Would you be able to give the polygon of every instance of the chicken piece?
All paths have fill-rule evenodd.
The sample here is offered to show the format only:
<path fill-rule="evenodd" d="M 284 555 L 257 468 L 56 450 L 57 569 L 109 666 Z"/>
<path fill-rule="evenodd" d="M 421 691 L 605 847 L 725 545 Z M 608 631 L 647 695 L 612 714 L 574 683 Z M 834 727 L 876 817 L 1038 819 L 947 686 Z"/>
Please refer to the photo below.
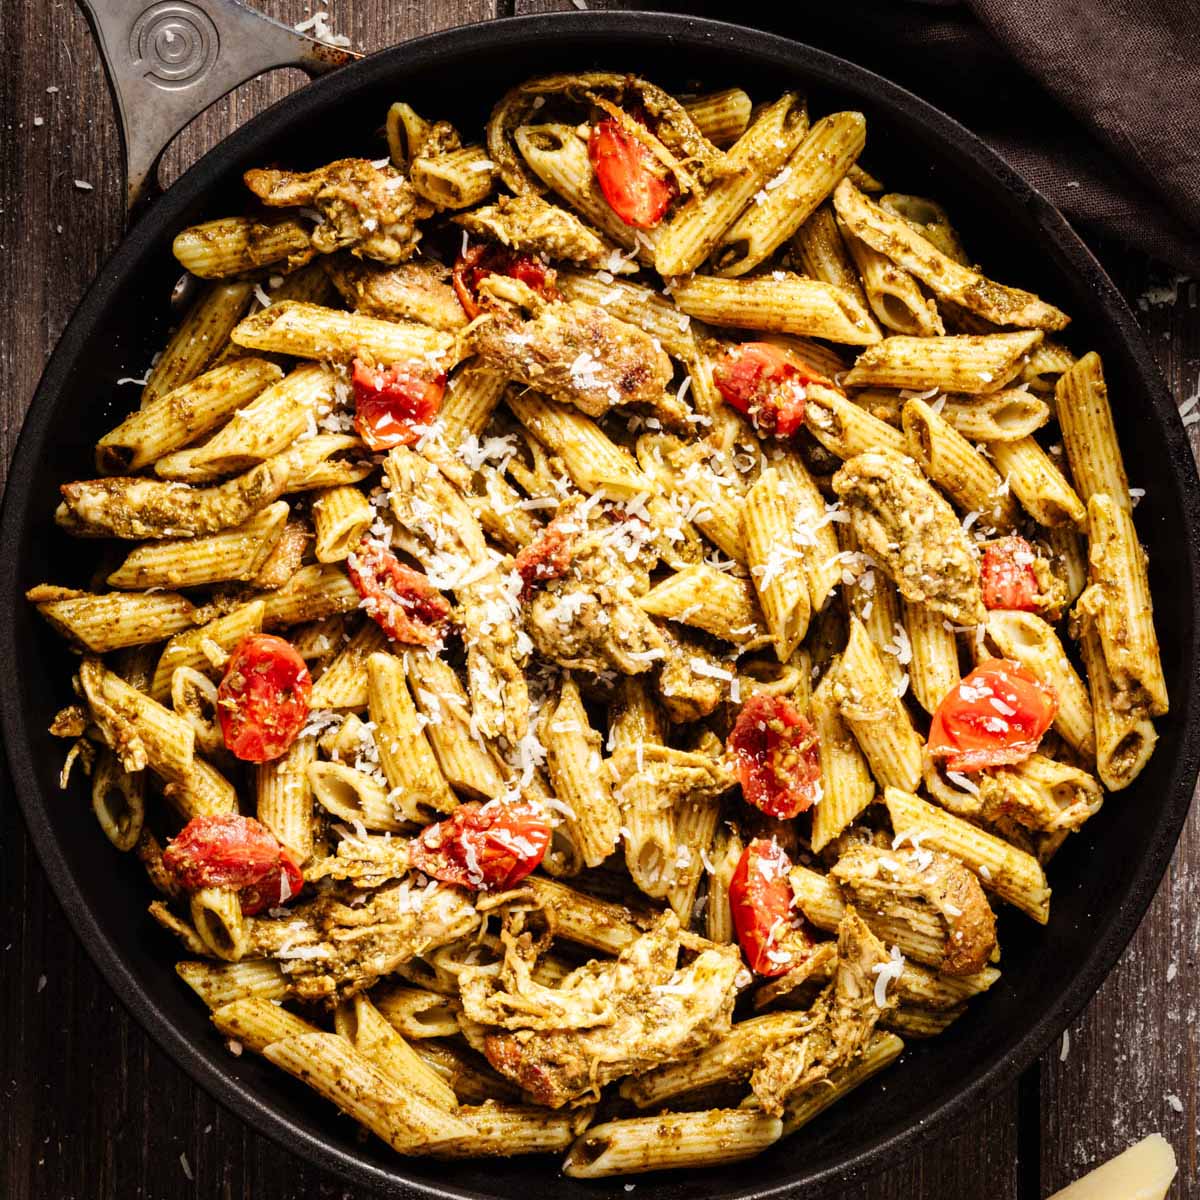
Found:
<path fill-rule="evenodd" d="M 351 880 L 356 888 L 365 889 L 380 887 L 392 881 L 403 879 L 409 870 L 409 850 L 407 839 L 367 835 L 363 837 L 342 837 L 334 853 L 318 860 L 305 870 L 305 881 L 310 884 L 326 878 L 344 882 Z"/>
<path fill-rule="evenodd" d="M 611 760 L 621 786 L 635 779 L 646 781 L 653 789 L 657 801 L 662 807 L 674 808 L 684 803 L 702 804 L 713 802 L 736 785 L 736 778 L 723 758 L 716 758 L 701 752 L 690 752 L 648 742 L 640 746 L 623 746 L 616 749 Z"/>
<path fill-rule="evenodd" d="M 364 893 L 351 893 L 347 904 L 334 892 L 325 893 L 309 903 L 297 905 L 285 919 L 251 919 L 248 940 L 252 955 L 276 959 L 288 984 L 289 996 L 300 1000 L 333 1002 L 359 993 L 413 958 L 468 935 L 478 926 L 479 916 L 463 890 L 436 885 L 419 888 L 406 879 L 375 891 L 365 903 L 355 903 Z"/>
<path fill-rule="evenodd" d="M 945 952 L 939 969 L 949 975 L 968 975 L 984 969 L 996 944 L 995 917 L 977 877 L 952 855 L 922 849 L 888 850 L 861 844 L 845 853 L 829 873 L 843 887 L 847 900 L 869 916 L 874 913 L 904 920 L 906 910 L 917 909 L 938 914 L 946 924 Z"/>
<path fill-rule="evenodd" d="M 252 169 L 243 176 L 248 189 L 270 207 L 314 207 L 324 219 L 312 233 L 312 244 L 321 254 L 349 248 L 354 255 L 396 265 L 413 257 L 422 236 L 415 223 L 433 215 L 433 206 L 418 197 L 402 174 L 390 166 L 378 167 L 368 160 L 353 158 L 338 160 L 311 172 L 296 172 L 274 169 Z"/>
<path fill-rule="evenodd" d="M 302 565 L 305 552 L 313 534 L 307 522 L 300 520 L 289 520 L 275 546 L 261 567 L 258 574 L 252 582 L 255 587 L 268 590 L 281 588 L 293 578 Z"/>
<path fill-rule="evenodd" d="M 832 1070 L 849 1064 L 868 1040 L 881 1014 L 894 1006 L 894 997 L 880 996 L 876 976 L 892 961 L 881 943 L 852 909 L 848 909 L 838 929 L 838 961 L 832 988 L 825 991 L 810 1011 L 825 1018 L 810 1033 L 766 1051 L 758 1068 L 751 1075 L 751 1089 L 767 1114 L 781 1116 L 786 1102 L 792 1096 L 826 1080 Z"/>
<path fill-rule="evenodd" d="M 596 269 L 619 273 L 636 272 L 637 264 L 626 261 L 619 248 L 611 244 L 566 209 L 548 203 L 536 194 L 501 198 L 493 204 L 455 216 L 452 220 L 473 235 L 490 239 L 516 251 L 537 254 L 548 260 L 566 260 Z"/>
<path fill-rule="evenodd" d="M 526 626 L 538 654 L 565 667 L 597 673 L 613 669 L 625 675 L 637 675 L 651 670 L 657 660 L 666 657 L 668 647 L 658 627 L 636 604 L 638 572 L 614 554 L 600 532 L 581 539 L 565 574 L 538 589 L 526 609 Z"/>
<path fill-rule="evenodd" d="M 517 581 L 512 577 L 492 573 L 456 591 L 460 602 L 458 616 L 462 624 L 467 652 L 467 681 L 477 728 L 484 738 L 504 737 L 513 748 L 528 733 L 530 704 L 527 685 L 520 661 L 524 657 L 518 638 Z"/>
<path fill-rule="evenodd" d="M 343 299 L 357 312 L 378 319 L 396 321 L 417 321 L 443 331 L 453 332 L 467 325 L 466 313 L 448 279 L 448 269 L 438 263 L 424 259 L 389 267 L 349 259 L 335 258 L 327 261 L 326 270 Z"/>
<path fill-rule="evenodd" d="M 613 317 L 605 309 L 579 301 L 547 301 L 519 280 L 493 274 L 485 277 L 479 285 L 480 302 L 485 310 L 466 334 L 470 349 L 487 365 L 596 419 L 614 408 L 637 403 L 648 407 L 665 423 L 675 427 L 686 423 L 686 409 L 667 388 L 673 374 L 669 358 L 653 338 L 638 327 Z"/>
<path fill-rule="evenodd" d="M 977 556 L 952 508 L 920 474 L 911 460 L 891 450 L 870 450 L 846 461 L 833 479 L 833 487 L 850 511 L 852 529 L 860 547 L 879 563 L 908 601 L 925 604 L 958 624 L 973 625 L 986 621 Z"/>
<path fill-rule="evenodd" d="M 1099 782 L 1085 771 L 1039 754 L 1035 754 L 1014 767 L 1003 767 L 981 772 L 978 778 L 981 805 L 979 816 L 993 826 L 1011 820 L 1028 830 L 1053 834 L 1077 829 L 1098 812 L 1103 802 L 1103 790 Z"/>
<path fill-rule="evenodd" d="M 683 724 L 698 721 L 712 714 L 729 695 L 731 683 L 717 672 L 735 673 L 735 668 L 708 649 L 701 640 L 689 634 L 681 627 L 670 628 L 664 623 L 656 626 L 667 647 L 667 655 L 661 660 L 657 678 L 658 693 L 672 723 Z"/>
<path fill-rule="evenodd" d="M 607 1083 L 701 1051 L 728 1032 L 739 979 L 745 973 L 738 952 L 732 945 L 703 949 L 687 967 L 675 969 L 681 939 L 678 917 L 667 911 L 614 961 L 590 963 L 567 976 L 554 996 L 531 982 L 514 962 L 505 981 L 483 968 L 469 968 L 460 974 L 465 1015 L 491 1019 L 493 1026 L 482 1041 L 487 1059 L 496 1070 L 514 1081 L 538 1103 L 554 1108 L 595 1100 Z M 493 1029 L 496 1018 L 503 1020 L 507 1028 Z"/>

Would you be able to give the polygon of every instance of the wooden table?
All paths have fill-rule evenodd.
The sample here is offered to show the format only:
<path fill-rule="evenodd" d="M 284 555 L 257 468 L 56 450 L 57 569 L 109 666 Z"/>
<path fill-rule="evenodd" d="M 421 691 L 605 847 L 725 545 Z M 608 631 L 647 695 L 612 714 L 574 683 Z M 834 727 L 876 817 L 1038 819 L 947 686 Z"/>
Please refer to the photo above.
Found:
<path fill-rule="evenodd" d="M 164 1200 L 168 1197 L 293 1200 L 350 1196 L 339 1185 L 257 1135 L 199 1091 L 130 1020 L 84 954 L 48 888 L 13 803 L 4 804 L 0 891 L 0 1194 L 10 1200 Z M 1061 1047 L 1056 1044 L 1017 1086 L 979 1110 L 944 1142 L 841 1194 L 841 1200 L 1035 1200 L 1151 1130 L 1162 1129 L 1181 1157 L 1181 1177 L 1172 1196 L 1196 1200 L 1200 1088 L 1200 811 L 1197 805 L 1156 899 L 1129 950 Z M 118 144 L 108 93 L 85 21 L 71 0 L 11 0 L 0 30 L 0 285 L 6 328 L 0 343 L 0 461 L 7 462 L 38 375 L 80 296 L 122 233 Z M 343 0 L 334 5 L 333 25 L 366 51 L 439 28 L 513 13 L 513 0 Z M 1138 311 L 1152 348 L 1180 403 L 1200 388 L 1200 283 L 1182 283 L 1175 304 L 1149 304 Z M 257 110 L 304 81 L 289 71 L 249 84 L 188 129 L 168 154 L 163 175 L 169 179 Z M 1163 277 L 1145 261 L 1108 247 L 1104 261 L 1131 301 Z M 262 6 L 288 24 L 314 11 L 301 0 L 269 0 Z M 516 13 L 570 7 L 568 0 L 515 0 Z M 1130 464 L 1134 484 L 1152 483 L 1152 465 Z"/>

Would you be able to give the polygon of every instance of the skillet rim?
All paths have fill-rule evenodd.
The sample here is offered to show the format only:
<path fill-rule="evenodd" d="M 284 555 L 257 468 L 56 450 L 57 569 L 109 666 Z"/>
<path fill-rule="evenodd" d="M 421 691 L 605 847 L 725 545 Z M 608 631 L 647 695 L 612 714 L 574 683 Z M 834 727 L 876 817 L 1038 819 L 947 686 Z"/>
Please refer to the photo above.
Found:
<path fill-rule="evenodd" d="M 474 50 L 566 35 L 585 42 L 623 35 L 666 48 L 733 43 L 738 52 L 833 83 L 854 77 L 884 109 L 919 121 L 932 138 L 951 146 L 1028 210 L 1040 233 L 1093 291 L 1119 333 L 1152 407 L 1180 496 L 1190 578 L 1200 580 L 1200 480 L 1175 404 L 1122 295 L 1063 216 L 996 153 L 958 122 L 907 90 L 844 58 L 781 36 L 707 18 L 656 12 L 587 11 L 500 18 L 432 33 L 386 49 L 309 84 L 252 118 L 210 150 L 156 201 L 111 253 L 75 310 L 39 381 L 13 452 L 0 521 L 2 544 L 17 546 L 30 518 L 31 489 L 51 417 L 66 376 L 85 351 L 110 299 L 139 257 L 165 237 L 197 194 L 209 189 L 237 157 L 257 143 L 268 143 L 345 95 L 368 90 L 409 67 L 458 57 Z M 221 1069 L 216 1050 L 187 1039 L 156 1005 L 86 904 L 44 813 L 19 690 L 13 684 L 0 691 L 0 718 L 8 771 L 39 859 L 77 937 L 127 1010 L 194 1082 L 257 1131 L 318 1167 L 391 1196 L 494 1200 L 492 1193 L 404 1178 L 402 1157 L 394 1170 L 384 1170 L 303 1129 Z M 1064 993 L 1024 1030 L 1007 1057 L 971 1079 L 920 1122 L 848 1152 L 844 1159 L 800 1180 L 756 1188 L 753 1183 L 714 1195 L 714 1200 L 780 1200 L 798 1185 L 818 1194 L 880 1170 L 932 1141 L 968 1104 L 989 1098 L 1024 1071 L 1088 1002 L 1118 961 L 1158 889 L 1187 816 L 1200 760 L 1200 707 L 1189 692 L 1182 711 L 1181 751 L 1173 762 L 1153 837 L 1126 896 Z M 22 603 L 16 571 L 0 578 L 0 612 L 9 613 Z M 0 620 L 0 657 L 16 661 L 15 625 Z M 1188 663 L 1200 666 L 1200 622 L 1193 620 Z"/>

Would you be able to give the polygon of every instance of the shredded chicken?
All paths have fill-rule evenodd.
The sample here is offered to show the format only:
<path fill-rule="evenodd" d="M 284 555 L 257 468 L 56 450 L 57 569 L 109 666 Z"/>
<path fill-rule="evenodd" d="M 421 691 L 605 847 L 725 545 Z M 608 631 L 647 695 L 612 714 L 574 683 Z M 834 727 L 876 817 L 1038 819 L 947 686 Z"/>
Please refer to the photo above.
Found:
<path fill-rule="evenodd" d="M 735 667 L 715 654 L 698 638 L 688 633 L 681 626 L 669 627 L 665 622 L 656 626 L 667 647 L 667 655 L 661 660 L 657 680 L 658 694 L 672 722 L 682 724 L 698 721 L 710 715 L 729 696 L 731 684 L 721 673 L 736 673 Z"/>
<path fill-rule="evenodd" d="M 424 259 L 387 267 L 351 259 L 333 258 L 326 263 L 326 270 L 345 301 L 361 314 L 383 320 L 416 320 L 448 332 L 453 332 L 467 324 L 466 314 L 453 288 L 448 281 L 448 270 L 439 263 Z"/>
<path fill-rule="evenodd" d="M 484 312 L 466 333 L 471 349 L 489 366 L 597 419 L 614 408 L 632 404 L 646 405 L 667 424 L 678 425 L 686 420 L 686 411 L 667 388 L 672 376 L 671 362 L 662 347 L 645 331 L 613 316 L 603 308 L 578 301 L 547 301 L 519 280 L 489 274 L 478 285 Z"/>
<path fill-rule="evenodd" d="M 276 959 L 287 981 L 291 997 L 309 1001 L 332 1001 L 352 996 L 411 959 L 469 934 L 479 923 L 479 915 L 462 890 L 433 885 L 422 889 L 405 880 L 385 886 L 371 894 L 365 903 L 356 903 L 363 893 L 353 894 L 354 903 L 345 903 L 336 892 L 324 893 L 313 901 L 295 906 L 287 918 L 250 920 L 249 954 Z"/>
<path fill-rule="evenodd" d="M 491 1066 L 515 1082 L 537 1102 L 555 1108 L 596 1099 L 604 1085 L 622 1076 L 640 1074 L 662 1063 L 696 1053 L 728 1033 L 742 963 L 735 947 L 714 945 L 701 951 L 687 967 L 675 968 L 681 942 L 678 918 L 668 911 L 614 961 L 589 963 L 568 975 L 556 990 L 535 983 L 530 976 L 533 943 L 509 938 L 503 967 L 468 968 L 460 974 L 464 1014 L 488 1028 L 482 1044 Z"/>
<path fill-rule="evenodd" d="M 622 746 L 615 751 L 611 760 L 621 786 L 634 779 L 646 780 L 652 785 L 657 801 L 664 807 L 674 808 L 686 802 L 699 804 L 713 802 L 736 785 L 736 778 L 724 759 L 712 757 L 704 753 L 685 751 L 647 742 L 644 746 Z"/>
<path fill-rule="evenodd" d="M 906 846 L 888 850 L 861 844 L 845 853 L 829 872 L 844 890 L 847 900 L 869 916 L 873 913 L 908 921 L 914 908 L 938 913 L 946 925 L 945 951 L 940 969 L 948 975 L 966 975 L 984 969 L 996 944 L 995 917 L 977 877 L 952 855 Z"/>
<path fill-rule="evenodd" d="M 434 207 L 418 197 L 406 179 L 391 166 L 378 167 L 368 160 L 351 158 L 334 161 L 314 171 L 301 173 L 274 169 L 252 169 L 243 176 L 247 187 L 266 204 L 273 207 L 307 206 L 316 209 L 323 219 L 312 234 L 313 246 L 323 254 L 349 248 L 354 255 L 392 264 L 403 262 L 414 256 L 421 234 L 415 223 L 431 216 Z"/>
<path fill-rule="evenodd" d="M 490 239 L 516 251 L 536 254 L 550 260 L 564 260 L 612 272 L 626 273 L 638 269 L 623 258 L 620 251 L 566 209 L 550 204 L 535 194 L 501 198 L 494 203 L 454 217 L 453 221 L 472 235 Z"/>
<path fill-rule="evenodd" d="M 866 1043 L 881 1014 L 895 1005 L 894 997 L 886 996 L 882 1005 L 877 1003 L 876 968 L 890 962 L 883 946 L 853 909 L 848 909 L 839 927 L 838 956 L 833 985 L 820 996 L 810 1011 L 825 1018 L 808 1034 L 765 1051 L 760 1066 L 751 1075 L 751 1089 L 767 1113 L 781 1116 L 787 1099 L 826 1080 L 831 1071 L 852 1061 Z"/>
<path fill-rule="evenodd" d="M 833 487 L 850 512 L 852 528 L 860 547 L 881 565 L 907 600 L 925 604 L 959 624 L 980 624 L 987 618 L 982 599 L 980 572 L 976 555 L 951 506 L 922 477 L 910 460 L 890 450 L 871 450 L 848 460 L 833 478 Z"/>

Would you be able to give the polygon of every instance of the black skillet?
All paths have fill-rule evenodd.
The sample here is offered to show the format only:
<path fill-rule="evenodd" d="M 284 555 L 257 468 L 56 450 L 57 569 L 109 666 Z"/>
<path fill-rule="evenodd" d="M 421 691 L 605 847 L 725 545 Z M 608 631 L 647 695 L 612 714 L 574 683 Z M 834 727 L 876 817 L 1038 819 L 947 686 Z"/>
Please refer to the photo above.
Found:
<path fill-rule="evenodd" d="M 84 582 L 94 564 L 92 547 L 63 538 L 51 519 L 60 482 L 92 474 L 92 445 L 134 401 L 136 392 L 113 381 L 141 374 L 172 320 L 166 299 L 180 272 L 170 253 L 171 237 L 186 224 L 241 208 L 240 172 L 271 160 L 309 167 L 346 154 L 382 155 L 377 133 L 388 104 L 401 96 L 425 111 L 478 131 L 493 100 L 515 80 L 553 70 L 598 67 L 641 73 L 669 87 L 743 85 L 758 99 L 791 87 L 809 91 L 815 113 L 851 106 L 867 114 L 869 135 L 864 163 L 893 189 L 936 196 L 954 213 L 971 252 L 1003 280 L 1035 290 L 1075 316 L 1066 339 L 1076 350 L 1102 351 L 1131 480 L 1147 490 L 1135 517 L 1150 554 L 1151 580 L 1172 706 L 1156 753 L 1143 776 L 1066 845 L 1052 866 L 1053 914 L 1045 929 L 1009 912 L 1001 919 L 1004 976 L 945 1036 L 910 1047 L 899 1064 L 757 1159 L 731 1168 L 638 1178 L 636 1195 L 651 1200 L 814 1195 L 896 1161 L 1018 1076 L 1086 1004 L 1131 937 L 1167 865 L 1191 800 L 1200 749 L 1200 716 L 1191 686 L 1200 662 L 1194 594 L 1200 570 L 1200 490 L 1181 422 L 1128 309 L 1104 272 L 1056 210 L 965 129 L 914 96 L 849 62 L 781 38 L 703 19 L 644 13 L 578 12 L 492 22 L 443 32 L 391 49 L 322 78 L 255 118 L 201 160 L 142 215 L 81 302 L 43 376 L 15 451 L 1 525 L 8 566 L 0 583 L 0 654 L 5 676 L 0 712 L 15 787 L 41 860 L 75 929 L 111 986 L 150 1033 L 197 1082 L 257 1129 L 348 1182 L 395 1196 L 496 1197 L 555 1195 L 564 1200 L 621 1193 L 619 1180 L 589 1184 L 560 1177 L 555 1159 L 512 1159 L 445 1164 L 400 1158 L 376 1141 L 360 1143 L 350 1122 L 259 1058 L 229 1056 L 196 999 L 171 970 L 178 950 L 146 917 L 147 888 L 137 863 L 116 856 L 95 828 L 79 781 L 65 798 L 56 786 L 64 746 L 44 732 L 51 714 L 69 697 L 70 656 L 21 597 L 36 581 Z M 160 0 L 153 11 L 193 12 L 199 6 Z"/>

